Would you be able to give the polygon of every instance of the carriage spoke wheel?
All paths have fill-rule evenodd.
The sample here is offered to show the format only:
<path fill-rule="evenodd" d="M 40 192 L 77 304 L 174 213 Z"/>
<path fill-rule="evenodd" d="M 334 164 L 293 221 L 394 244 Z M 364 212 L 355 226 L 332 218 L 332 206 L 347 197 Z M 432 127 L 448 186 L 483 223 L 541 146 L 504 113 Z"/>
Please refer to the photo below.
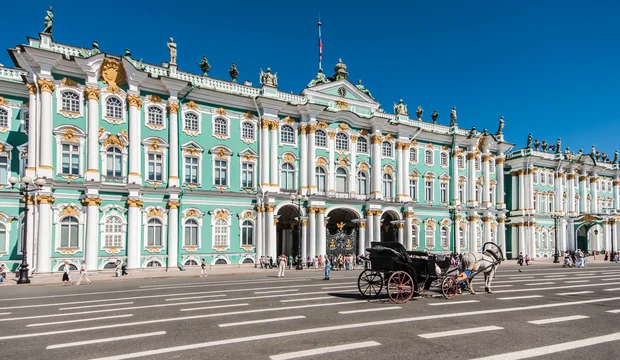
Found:
<path fill-rule="evenodd" d="M 391 300 L 395 303 L 405 303 L 411 299 L 413 295 L 415 287 L 414 281 L 411 276 L 407 272 L 399 271 L 392 274 L 389 279 L 387 284 L 388 290 L 388 294 Z"/>
<path fill-rule="evenodd" d="M 383 278 L 380 272 L 369 270 L 364 270 L 360 275 L 358 279 L 358 289 L 360 293 L 366 298 L 376 298 L 381 292 L 383 288 Z"/>
<path fill-rule="evenodd" d="M 443 296 L 447 299 L 452 299 L 456 296 L 458 289 L 458 283 L 456 279 L 454 277 L 448 276 L 442 281 L 441 288 Z"/>

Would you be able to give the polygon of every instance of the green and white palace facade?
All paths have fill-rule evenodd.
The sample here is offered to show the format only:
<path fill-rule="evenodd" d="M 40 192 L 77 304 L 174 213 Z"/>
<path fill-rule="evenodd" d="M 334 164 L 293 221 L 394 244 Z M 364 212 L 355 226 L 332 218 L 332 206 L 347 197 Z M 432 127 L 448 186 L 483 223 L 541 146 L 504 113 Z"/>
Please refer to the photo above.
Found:
<path fill-rule="evenodd" d="M 584 236 L 588 243 L 581 248 L 609 249 L 614 216 L 604 214 L 606 208 L 618 209 L 618 164 L 599 162 L 594 155 L 555 154 L 530 148 L 512 150 L 514 145 L 504 140 L 503 121 L 495 134 L 459 127 L 455 109 L 444 109 L 440 119 L 436 112 L 408 111 L 402 100 L 386 113 L 365 88 L 349 82 L 346 65 L 339 61 L 331 78 L 320 71 L 300 95 L 278 89 L 276 75 L 263 72 L 258 86 L 245 82 L 228 81 L 178 70 L 175 57 L 160 66 L 133 60 L 128 51 L 123 57 L 55 42 L 47 33 L 8 50 L 14 67 L 0 67 L 0 261 L 14 271 L 21 260 L 24 242 L 31 271 L 42 274 L 57 271 L 66 260 L 76 266 L 83 258 L 91 270 L 109 269 L 116 260 L 127 261 L 129 268 L 163 267 L 173 269 L 206 260 L 208 264 L 246 264 L 283 253 L 304 258 L 336 253 L 363 253 L 372 241 L 399 241 L 408 249 L 438 252 L 478 251 L 486 241 L 501 244 L 509 259 L 521 251 L 539 257 L 552 255 L 556 228 L 560 250 L 575 248 Z M 10 177 L 45 179 L 45 184 L 26 196 L 10 185 Z M 595 236 L 588 237 L 590 230 L 601 227 Z"/>

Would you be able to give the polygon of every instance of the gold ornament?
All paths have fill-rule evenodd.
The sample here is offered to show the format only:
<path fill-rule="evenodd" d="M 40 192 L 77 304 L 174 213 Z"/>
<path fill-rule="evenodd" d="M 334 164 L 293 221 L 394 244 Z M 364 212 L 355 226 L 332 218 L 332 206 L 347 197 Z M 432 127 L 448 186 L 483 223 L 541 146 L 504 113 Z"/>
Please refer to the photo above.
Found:
<path fill-rule="evenodd" d="M 130 107 L 136 107 L 139 109 L 141 109 L 142 105 L 142 101 L 139 96 L 129 95 L 127 98 L 128 104 L 129 102 Z"/>
<path fill-rule="evenodd" d="M 113 58 L 106 58 L 103 63 L 101 67 L 101 78 L 106 84 L 111 85 L 122 85 L 126 83 L 126 78 L 125 71 L 121 62 Z"/>
<path fill-rule="evenodd" d="M 51 94 L 54 91 L 55 87 L 54 83 L 51 80 L 39 79 L 37 82 L 39 86 L 41 92 L 47 92 Z"/>

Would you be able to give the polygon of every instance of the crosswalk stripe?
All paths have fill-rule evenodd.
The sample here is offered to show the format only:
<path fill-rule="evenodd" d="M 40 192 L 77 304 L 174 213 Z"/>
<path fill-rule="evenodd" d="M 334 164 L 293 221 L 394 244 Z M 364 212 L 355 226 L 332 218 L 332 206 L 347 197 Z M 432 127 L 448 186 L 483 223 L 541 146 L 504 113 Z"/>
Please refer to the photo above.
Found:
<path fill-rule="evenodd" d="M 90 308 L 103 307 L 119 306 L 126 305 L 130 305 L 135 303 L 133 302 L 125 302 L 121 303 L 104 304 L 94 305 L 80 306 L 72 307 L 60 308 L 59 311 L 69 310 L 80 309 Z"/>
<path fill-rule="evenodd" d="M 94 344 L 125 340 L 162 335 L 166 334 L 166 331 L 157 331 L 159 332 L 154 332 L 139 334 L 129 335 L 125 335 L 117 337 L 104 338 L 68 343 L 52 345 L 49 346 L 45 349 L 55 349 L 78 346 Z"/>
<path fill-rule="evenodd" d="M 226 327 L 239 326 L 256 324 L 265 323 L 269 323 L 281 321 L 293 320 L 298 319 L 302 319 L 307 318 L 304 316 L 289 316 L 291 317 L 271 318 L 248 321 L 231 323 L 221 324 L 217 325 L 220 327 Z"/>
<path fill-rule="evenodd" d="M 528 321 L 528 323 L 539 325 L 544 324 L 554 323 L 561 322 L 576 320 L 589 318 L 589 316 L 579 315 L 572 315 L 574 316 L 569 316 L 556 318 L 542 319 L 540 320 Z"/>
<path fill-rule="evenodd" d="M 349 350 L 358 349 L 381 345 L 380 343 L 373 341 L 367 341 L 358 343 L 346 344 L 329 347 L 320 348 L 308 350 L 293 352 L 270 356 L 270 360 L 287 360 L 310 356 L 323 354 L 336 352 Z"/>
<path fill-rule="evenodd" d="M 556 295 L 562 296 L 573 295 L 590 294 L 594 292 L 592 291 L 577 291 L 579 292 L 574 292 L 560 293 L 556 293 Z"/>
<path fill-rule="evenodd" d="M 103 317 L 89 318 L 70 320 L 54 322 L 42 323 L 29 324 L 27 327 L 31 327 L 50 326 L 64 324 L 83 322 L 98 321 L 103 320 L 120 318 L 131 317 L 134 315 L 132 314 L 121 314 L 123 315 L 118 315 Z"/>
<path fill-rule="evenodd" d="M 527 283 L 523 285 L 529 286 L 533 286 L 548 285 L 552 285 L 556 283 L 554 282 L 544 282 L 540 283 Z"/>
<path fill-rule="evenodd" d="M 397 306 L 394 306 L 390 307 L 381 307 L 365 309 L 354 310 L 344 311 L 339 311 L 338 313 L 343 315 L 352 314 L 363 313 L 367 312 L 384 311 L 400 309 L 402 309 L 401 307 Z"/>
<path fill-rule="evenodd" d="M 448 301 L 442 302 L 430 303 L 427 305 L 432 306 L 451 305 L 456 305 L 470 303 L 476 303 L 481 302 L 478 300 L 467 300 L 463 301 Z"/>
<path fill-rule="evenodd" d="M 521 296 L 509 297 L 505 297 L 497 298 L 497 300 L 513 300 L 524 299 L 537 298 L 541 298 L 544 296 L 542 295 L 529 295 L 525 296 Z"/>
<path fill-rule="evenodd" d="M 428 339 L 460 335 L 475 333 L 490 331 L 503 330 L 504 328 L 496 326 L 487 326 L 483 327 L 471 328 L 455 330 L 439 332 L 423 334 L 417 336 Z"/>

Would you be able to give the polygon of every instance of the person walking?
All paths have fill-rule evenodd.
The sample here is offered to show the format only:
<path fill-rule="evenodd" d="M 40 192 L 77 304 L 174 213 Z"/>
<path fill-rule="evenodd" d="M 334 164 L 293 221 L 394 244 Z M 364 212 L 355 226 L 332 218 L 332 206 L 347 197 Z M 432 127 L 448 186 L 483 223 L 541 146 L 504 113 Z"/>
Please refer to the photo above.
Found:
<path fill-rule="evenodd" d="M 330 280 L 330 274 L 332 266 L 332 264 L 328 256 L 326 254 L 324 260 L 325 271 L 325 275 L 324 280 Z"/>
<path fill-rule="evenodd" d="M 292 268 L 293 259 L 292 255 L 289 255 L 288 260 L 288 267 L 290 271 Z"/>
<path fill-rule="evenodd" d="M 122 276 L 128 276 L 127 268 L 127 264 L 126 261 L 123 261 L 121 267 L 122 272 Z"/>
<path fill-rule="evenodd" d="M 0 265 L 0 283 L 2 283 L 6 285 L 7 281 L 7 274 L 8 270 L 5 264 L 1 264 L 3 265 Z"/>
<path fill-rule="evenodd" d="M 206 263 L 204 257 L 201 262 L 201 273 L 200 277 L 207 277 L 206 267 Z"/>
<path fill-rule="evenodd" d="M 282 253 L 278 259 L 278 266 L 279 268 L 278 277 L 282 277 L 284 276 L 284 272 L 287 261 L 287 257 L 283 254 Z"/>
<path fill-rule="evenodd" d="M 117 260 L 115 270 L 115 276 L 117 277 L 121 277 L 121 261 L 119 260 Z"/>
<path fill-rule="evenodd" d="M 89 275 L 87 271 L 85 260 L 82 260 L 80 268 L 80 277 L 76 284 L 76 285 L 80 285 L 82 280 L 86 280 L 88 285 L 92 284 L 91 283 L 91 279 L 90 281 Z"/>
<path fill-rule="evenodd" d="M 68 285 L 73 285 L 73 283 L 71 281 L 69 264 L 68 261 L 64 261 L 64 268 L 62 278 L 62 282 L 61 286 Z"/>

